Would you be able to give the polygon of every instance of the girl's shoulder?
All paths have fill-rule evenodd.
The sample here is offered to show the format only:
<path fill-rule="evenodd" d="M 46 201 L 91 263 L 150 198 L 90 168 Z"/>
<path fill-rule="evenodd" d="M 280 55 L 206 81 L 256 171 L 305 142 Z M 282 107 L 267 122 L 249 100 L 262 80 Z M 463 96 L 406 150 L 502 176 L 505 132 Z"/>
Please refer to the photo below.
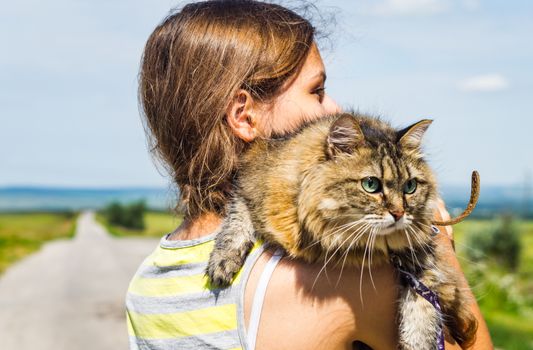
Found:
<path fill-rule="evenodd" d="M 348 267 L 343 268 L 330 266 L 323 270 L 323 264 L 309 264 L 284 257 L 277 265 L 270 279 L 263 304 L 257 340 L 257 348 L 280 349 L 286 348 L 297 349 L 342 349 L 351 348 L 352 341 L 359 340 L 373 346 L 374 350 L 395 348 L 397 339 L 396 306 L 398 290 L 395 274 L 389 264 L 372 269 L 372 277 L 367 269 L 361 272 L 360 268 Z M 244 305 L 245 323 L 247 327 L 253 298 L 260 276 L 273 253 L 267 250 L 259 258 L 252 269 L 244 293 Z"/>

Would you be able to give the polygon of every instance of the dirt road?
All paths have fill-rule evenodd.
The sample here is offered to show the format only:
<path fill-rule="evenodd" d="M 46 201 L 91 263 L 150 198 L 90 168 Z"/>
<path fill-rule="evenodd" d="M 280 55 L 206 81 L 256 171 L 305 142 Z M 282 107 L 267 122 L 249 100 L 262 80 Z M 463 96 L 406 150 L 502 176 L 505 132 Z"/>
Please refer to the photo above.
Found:
<path fill-rule="evenodd" d="M 80 215 L 74 239 L 49 242 L 38 252 L 12 266 L 0 279 L 0 350 L 42 350 L 127 349 L 128 342 L 125 318 L 124 299 L 129 281 L 142 260 L 157 246 L 158 239 L 113 238 L 95 221 L 93 212 L 85 212 Z"/>

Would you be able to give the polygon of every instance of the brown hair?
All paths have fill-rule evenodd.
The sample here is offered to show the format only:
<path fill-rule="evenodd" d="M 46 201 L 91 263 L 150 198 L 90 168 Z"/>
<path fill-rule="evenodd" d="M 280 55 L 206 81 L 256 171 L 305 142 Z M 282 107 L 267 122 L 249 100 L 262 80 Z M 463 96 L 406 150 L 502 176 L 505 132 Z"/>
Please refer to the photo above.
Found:
<path fill-rule="evenodd" d="M 139 79 L 139 99 L 151 152 L 161 160 L 164 166 L 180 189 L 182 206 L 187 216 L 195 217 L 205 212 L 214 212 L 223 215 L 228 197 L 228 184 L 234 173 L 239 155 L 245 147 L 245 142 L 236 137 L 226 123 L 225 112 L 228 104 L 239 88 L 245 89 L 258 101 L 266 102 L 276 97 L 285 82 L 295 74 L 303 64 L 314 41 L 315 28 L 308 21 L 292 11 L 279 5 L 249 0 L 215 0 L 188 4 L 179 11 L 168 15 L 156 28 L 147 41 L 142 58 Z"/>

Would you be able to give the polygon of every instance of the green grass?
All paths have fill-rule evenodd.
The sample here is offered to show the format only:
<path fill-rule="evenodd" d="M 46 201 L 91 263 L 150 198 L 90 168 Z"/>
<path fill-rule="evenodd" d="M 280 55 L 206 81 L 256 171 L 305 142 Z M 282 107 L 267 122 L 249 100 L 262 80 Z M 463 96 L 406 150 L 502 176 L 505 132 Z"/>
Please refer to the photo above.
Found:
<path fill-rule="evenodd" d="M 0 274 L 4 272 L 11 264 L 36 251 L 46 242 L 51 240 L 65 238 L 73 238 L 75 231 L 75 225 L 77 214 L 67 212 L 65 213 L 20 213 L 0 214 Z"/>
<path fill-rule="evenodd" d="M 484 316 L 489 328 L 495 347 L 508 350 L 529 350 L 533 349 L 533 332 L 532 319 L 520 317 L 505 312 L 499 313 L 493 313 L 484 311 Z"/>
<path fill-rule="evenodd" d="M 114 237 L 129 237 L 133 236 L 140 237 L 155 237 L 160 238 L 167 233 L 171 232 L 181 223 L 183 218 L 180 216 L 174 216 L 172 213 L 149 211 L 145 213 L 144 221 L 145 220 L 145 230 L 134 230 L 114 225 L 109 224 L 103 215 L 97 212 L 96 220 L 102 224 Z"/>
<path fill-rule="evenodd" d="M 518 267 L 516 271 L 512 272 L 499 265 L 493 258 L 486 256 L 481 261 L 471 261 L 467 258 L 469 250 L 474 248 L 467 245 L 469 235 L 478 232 L 488 231 L 496 222 L 489 220 L 468 220 L 455 226 L 454 231 L 457 253 L 462 267 L 466 275 L 487 323 L 494 343 L 497 348 L 513 350 L 533 349 L 533 221 L 522 221 L 517 223 L 522 248 Z"/>

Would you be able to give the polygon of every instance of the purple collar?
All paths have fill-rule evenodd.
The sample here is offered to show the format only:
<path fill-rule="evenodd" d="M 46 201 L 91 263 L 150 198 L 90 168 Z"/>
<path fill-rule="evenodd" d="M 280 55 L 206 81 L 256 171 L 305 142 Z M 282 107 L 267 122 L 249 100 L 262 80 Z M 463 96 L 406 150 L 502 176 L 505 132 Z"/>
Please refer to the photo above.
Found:
<path fill-rule="evenodd" d="M 432 304 L 439 314 L 441 316 L 442 312 L 437 293 L 436 293 L 431 290 L 414 276 L 413 274 L 404 270 L 401 265 L 401 261 L 398 256 L 392 254 L 391 261 L 396 269 L 400 274 L 402 280 L 406 282 L 417 294 L 421 296 L 425 299 Z M 444 350 L 444 337 L 442 321 L 442 317 L 438 317 L 440 320 L 439 325 L 437 350 Z"/>

